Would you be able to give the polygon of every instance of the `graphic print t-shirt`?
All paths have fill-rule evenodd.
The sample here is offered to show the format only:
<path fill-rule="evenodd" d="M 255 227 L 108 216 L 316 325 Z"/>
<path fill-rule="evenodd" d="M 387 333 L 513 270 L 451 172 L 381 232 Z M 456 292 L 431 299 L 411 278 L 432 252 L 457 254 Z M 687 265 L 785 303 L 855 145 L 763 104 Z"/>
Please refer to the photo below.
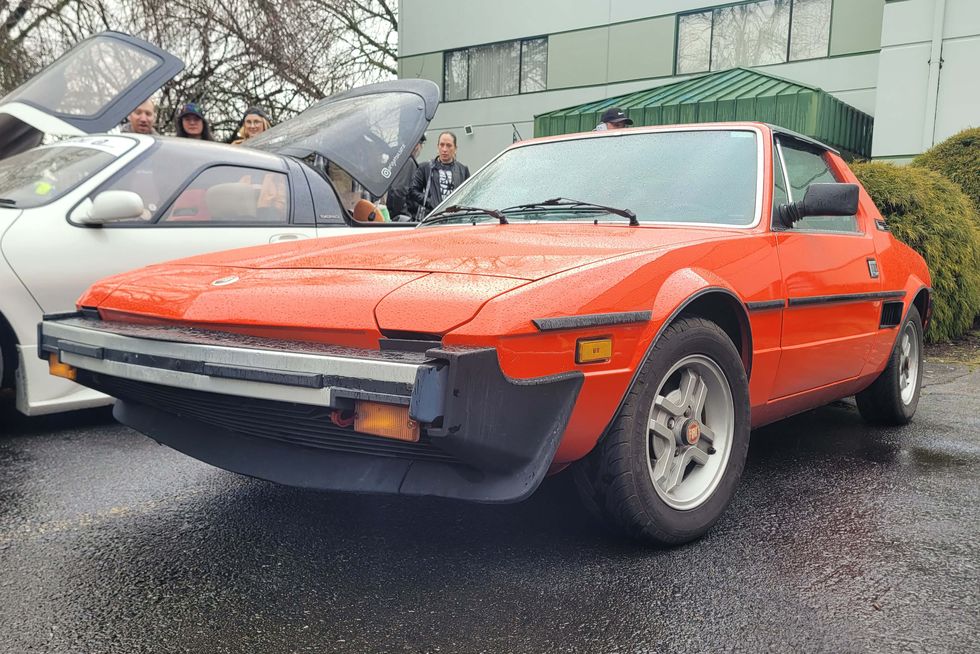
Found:
<path fill-rule="evenodd" d="M 439 194 L 440 200 L 446 197 L 455 189 L 456 183 L 453 176 L 453 164 L 445 165 L 438 161 L 434 164 L 436 172 L 439 190 Z"/>

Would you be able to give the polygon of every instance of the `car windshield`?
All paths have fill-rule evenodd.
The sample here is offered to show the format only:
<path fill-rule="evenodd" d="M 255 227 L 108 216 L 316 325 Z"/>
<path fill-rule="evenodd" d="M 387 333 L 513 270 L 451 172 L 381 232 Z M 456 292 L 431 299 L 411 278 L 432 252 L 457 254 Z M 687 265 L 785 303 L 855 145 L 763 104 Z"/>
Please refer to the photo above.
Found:
<path fill-rule="evenodd" d="M 626 130 L 614 135 L 536 143 L 507 151 L 491 162 L 432 213 L 454 204 L 500 210 L 512 208 L 505 213 L 511 222 L 525 220 L 600 220 L 626 224 L 622 217 L 584 206 L 543 205 L 537 208 L 517 207 L 562 197 L 634 212 L 640 223 L 692 223 L 745 226 L 755 222 L 759 191 L 759 142 L 753 130 L 701 130 L 645 132 Z M 462 214 L 437 224 L 469 222 L 474 218 Z"/>
<path fill-rule="evenodd" d="M 48 204 L 60 198 L 109 164 L 120 154 L 136 144 L 134 140 L 126 138 L 86 138 L 35 148 L 0 161 L 0 198 L 4 199 L 1 205 L 20 209 L 36 207 Z"/>

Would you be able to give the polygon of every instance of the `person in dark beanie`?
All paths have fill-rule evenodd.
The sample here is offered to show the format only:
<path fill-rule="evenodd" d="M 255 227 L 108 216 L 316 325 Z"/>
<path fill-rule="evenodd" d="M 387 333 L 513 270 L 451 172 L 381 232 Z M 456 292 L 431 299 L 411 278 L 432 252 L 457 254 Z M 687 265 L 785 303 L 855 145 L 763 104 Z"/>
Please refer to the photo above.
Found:
<path fill-rule="evenodd" d="M 252 106 L 246 110 L 241 121 L 239 128 L 236 132 L 237 139 L 231 142 L 232 145 L 240 145 L 244 143 L 249 139 L 260 134 L 271 127 L 271 122 L 268 115 L 262 107 L 258 106 Z"/>
<path fill-rule="evenodd" d="M 447 131 L 440 133 L 438 141 L 438 154 L 435 159 L 421 163 L 414 176 L 411 192 L 411 204 L 419 209 L 416 220 L 427 214 L 470 176 L 469 168 L 456 160 L 457 142 L 455 134 Z"/>
<path fill-rule="evenodd" d="M 621 129 L 633 124 L 634 121 L 628 117 L 622 109 L 618 107 L 612 107 L 605 110 L 600 119 L 600 123 L 592 131 L 604 131 L 608 130 Z"/>
<path fill-rule="evenodd" d="M 203 111 L 197 103 L 188 103 L 182 106 L 176 117 L 176 136 L 185 138 L 189 138 L 209 141 L 213 140 L 208 122 L 204 116 Z"/>

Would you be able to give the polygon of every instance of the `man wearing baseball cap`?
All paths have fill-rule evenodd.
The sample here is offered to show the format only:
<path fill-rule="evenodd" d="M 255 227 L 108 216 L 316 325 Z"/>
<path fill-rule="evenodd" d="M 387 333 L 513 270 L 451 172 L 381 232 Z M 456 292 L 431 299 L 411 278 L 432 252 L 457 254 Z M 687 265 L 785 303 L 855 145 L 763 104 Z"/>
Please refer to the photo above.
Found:
<path fill-rule="evenodd" d="M 617 129 L 621 129 L 633 124 L 634 121 L 628 117 L 622 109 L 618 107 L 610 107 L 603 112 L 600 119 L 600 123 L 595 127 L 593 131 L 603 131 Z"/>

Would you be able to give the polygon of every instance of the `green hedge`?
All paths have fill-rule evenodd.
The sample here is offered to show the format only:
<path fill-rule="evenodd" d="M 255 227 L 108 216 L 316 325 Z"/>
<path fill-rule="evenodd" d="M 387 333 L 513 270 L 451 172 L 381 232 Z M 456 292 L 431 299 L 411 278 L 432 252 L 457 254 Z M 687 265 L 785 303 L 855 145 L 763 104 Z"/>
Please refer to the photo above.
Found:
<path fill-rule="evenodd" d="M 884 163 L 854 163 L 851 168 L 875 202 L 896 237 L 916 250 L 926 259 L 932 277 L 933 297 L 933 319 L 926 339 L 932 342 L 942 342 L 959 337 L 970 330 L 980 310 L 980 220 L 970 200 L 958 186 L 938 173 L 921 167 L 900 167 Z"/>
<path fill-rule="evenodd" d="M 912 165 L 928 168 L 942 174 L 947 178 L 957 183 L 971 199 L 976 210 L 980 212 L 980 128 L 973 128 L 964 130 L 936 145 L 913 160 Z"/>

